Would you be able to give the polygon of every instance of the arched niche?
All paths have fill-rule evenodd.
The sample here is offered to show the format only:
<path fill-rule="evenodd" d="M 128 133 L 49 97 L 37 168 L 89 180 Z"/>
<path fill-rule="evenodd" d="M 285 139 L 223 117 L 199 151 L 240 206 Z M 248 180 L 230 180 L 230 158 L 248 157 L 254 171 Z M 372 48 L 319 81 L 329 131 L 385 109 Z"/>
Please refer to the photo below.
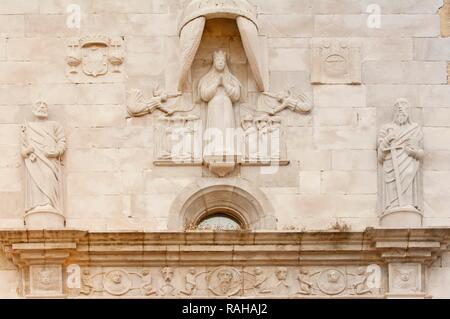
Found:
<path fill-rule="evenodd" d="M 210 179 L 204 180 L 202 179 L 188 186 L 174 201 L 169 211 L 168 230 L 175 231 L 183 231 L 197 225 L 207 217 L 218 213 L 227 215 L 239 221 L 242 225 L 243 230 L 276 230 L 276 220 L 273 207 L 265 194 L 245 180 L 227 179 Z"/>
<path fill-rule="evenodd" d="M 255 7 L 246 0 L 192 0 L 186 2 L 180 18 L 179 26 L 180 50 L 180 61 L 179 70 L 177 78 L 179 91 L 183 91 L 184 86 L 200 45 L 207 20 L 212 19 L 233 19 L 236 21 L 250 68 L 252 72 L 259 92 L 268 91 L 268 72 L 265 45 L 262 41 L 258 29 L 257 16 Z"/>

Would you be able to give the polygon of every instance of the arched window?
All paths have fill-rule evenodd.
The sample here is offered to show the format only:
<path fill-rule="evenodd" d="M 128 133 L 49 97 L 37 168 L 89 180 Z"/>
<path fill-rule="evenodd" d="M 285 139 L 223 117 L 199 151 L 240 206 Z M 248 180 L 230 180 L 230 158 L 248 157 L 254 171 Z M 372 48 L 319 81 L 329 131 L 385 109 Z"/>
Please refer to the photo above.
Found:
<path fill-rule="evenodd" d="M 213 179 L 198 181 L 188 186 L 174 201 L 169 211 L 168 230 L 184 231 L 188 230 L 235 231 L 272 230 L 276 227 L 277 220 L 274 215 L 274 210 L 264 193 L 246 181 L 240 180 L 227 180 L 227 184 L 222 180 Z"/>
<path fill-rule="evenodd" d="M 244 230 L 245 226 L 242 221 L 227 212 L 219 212 L 221 211 L 215 213 L 209 214 L 201 218 L 197 225 L 196 229 L 199 230 L 227 231 L 235 231 Z"/>

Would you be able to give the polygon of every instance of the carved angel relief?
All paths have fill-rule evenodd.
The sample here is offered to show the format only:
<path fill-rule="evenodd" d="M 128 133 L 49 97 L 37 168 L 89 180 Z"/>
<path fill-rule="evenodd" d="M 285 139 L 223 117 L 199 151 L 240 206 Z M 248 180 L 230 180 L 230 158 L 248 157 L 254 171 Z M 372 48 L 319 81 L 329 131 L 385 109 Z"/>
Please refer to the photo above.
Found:
<path fill-rule="evenodd" d="M 67 73 L 69 78 L 76 83 L 81 82 L 91 81 L 96 78 L 105 76 L 109 74 L 121 74 L 121 65 L 123 64 L 124 60 L 122 49 L 122 39 L 110 39 L 109 37 L 98 35 L 88 36 L 78 39 L 72 39 L 68 46 L 69 50 L 66 61 L 69 68 Z"/>

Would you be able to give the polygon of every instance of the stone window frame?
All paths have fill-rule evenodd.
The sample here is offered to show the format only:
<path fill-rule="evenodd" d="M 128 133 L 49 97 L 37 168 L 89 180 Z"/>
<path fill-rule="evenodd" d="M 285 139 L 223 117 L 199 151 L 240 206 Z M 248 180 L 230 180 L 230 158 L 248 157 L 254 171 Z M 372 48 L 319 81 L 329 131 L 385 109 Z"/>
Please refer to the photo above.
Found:
<path fill-rule="evenodd" d="M 231 179 L 208 179 L 204 180 L 199 180 L 186 187 L 184 191 L 176 197 L 169 211 L 168 220 L 168 231 L 179 231 L 194 230 L 200 221 L 208 215 L 220 211 L 231 216 L 235 219 L 240 220 L 243 226 L 242 231 L 273 230 L 277 230 L 277 220 L 275 216 L 275 211 L 271 203 L 267 197 L 262 191 L 245 180 Z"/>

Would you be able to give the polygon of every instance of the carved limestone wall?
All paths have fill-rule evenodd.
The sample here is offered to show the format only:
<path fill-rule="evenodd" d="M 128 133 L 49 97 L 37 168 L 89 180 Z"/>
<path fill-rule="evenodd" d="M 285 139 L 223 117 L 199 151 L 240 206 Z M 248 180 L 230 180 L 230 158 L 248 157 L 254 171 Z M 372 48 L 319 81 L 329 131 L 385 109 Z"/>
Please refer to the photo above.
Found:
<path fill-rule="evenodd" d="M 229 217 L 240 226 L 239 234 L 266 231 L 347 232 L 364 232 L 370 227 L 392 228 L 418 227 L 425 230 L 450 226 L 450 121 L 448 0 L 405 1 L 283 0 L 173 0 L 161 1 L 133 0 L 125 6 L 122 0 L 74 1 L 70 7 L 66 0 L 29 0 L 0 2 L 0 228 L 17 231 L 50 228 L 113 232 L 104 242 L 122 242 L 122 231 L 147 233 L 198 229 L 204 218 Z M 77 242 L 64 243 L 53 255 L 35 255 L 31 263 L 19 263 L 17 254 L 0 257 L 0 296 L 65 295 L 66 278 L 54 279 L 57 269 L 66 275 L 69 264 L 78 264 L 100 283 L 101 294 L 116 290 L 114 282 L 130 276 L 131 294 L 140 294 L 143 278 L 151 273 L 150 296 L 159 296 L 160 287 L 174 285 L 178 294 L 189 291 L 182 279 L 194 265 L 196 273 L 213 270 L 222 265 L 236 268 L 246 286 L 258 266 L 276 283 L 277 267 L 288 268 L 289 297 L 300 291 L 323 295 L 318 283 L 329 279 L 341 288 L 344 274 L 348 285 L 338 296 L 351 293 L 360 266 L 367 267 L 374 260 L 314 263 L 207 264 L 134 264 L 130 263 L 89 264 L 66 257 Z M 426 262 L 418 257 L 401 259 L 392 247 L 373 263 L 381 267 L 385 282 L 381 294 L 397 289 L 397 295 L 408 294 L 415 289 L 437 296 L 447 296 L 450 283 L 448 253 Z M 203 146 L 191 145 L 191 136 L 208 127 L 208 118 L 223 130 L 231 126 L 239 131 L 237 151 L 231 155 L 219 149 L 219 156 L 204 157 Z M 410 103 L 410 124 L 424 135 L 417 143 L 408 139 L 408 129 L 396 123 L 393 115 L 398 99 Z M 39 100 L 48 105 L 48 120 L 36 122 L 32 110 Z M 404 263 L 408 272 L 420 264 L 421 287 L 409 281 L 420 276 L 398 273 Z M 386 214 L 404 207 L 409 219 L 386 220 Z M 40 224 L 33 228 L 28 217 L 35 207 L 39 210 Z M 202 280 L 202 294 L 210 294 L 205 273 L 197 278 Z M 14 241 L 14 251 L 21 250 L 27 240 Z M 39 128 L 29 139 L 26 125 Z M 172 140 L 171 132 L 178 132 L 185 140 Z M 389 283 L 389 271 L 400 277 Z M 201 97 L 199 81 L 204 78 L 205 86 Z M 214 66 L 214 51 L 220 53 Z M 367 291 L 362 282 L 357 291 Z M 321 247 L 312 246 L 312 255 Z M 399 154 L 396 165 L 392 153 Z M 325 269 L 338 270 L 326 275 Z"/>
<path fill-rule="evenodd" d="M 306 1 L 280 0 L 277 5 L 264 1 L 184 1 L 164 1 L 154 6 L 143 0 L 124 9 L 116 0 L 107 4 L 101 1 L 80 6 L 82 16 L 80 28 L 70 26 L 64 1 L 48 3 L 33 0 L 27 9 L 8 3 L 0 12 L 0 19 L 7 27 L 0 36 L 0 66 L 3 71 L 0 80 L 0 176 L 0 215 L 6 228 L 24 228 L 25 197 L 24 168 L 20 153 L 20 130 L 25 118 L 31 121 L 31 107 L 37 100 L 47 101 L 51 120 L 60 123 L 66 133 L 67 145 L 63 170 L 66 227 L 167 229 L 169 211 L 174 199 L 190 184 L 201 178 L 217 176 L 195 158 L 192 166 L 158 166 L 160 115 L 171 117 L 197 116 L 205 123 L 207 109 L 198 103 L 197 82 L 212 66 L 212 53 L 220 49 L 227 52 L 230 71 L 242 84 L 242 100 L 234 106 L 236 126 L 249 125 L 247 139 L 255 139 L 251 133 L 258 123 L 263 134 L 267 123 L 277 131 L 278 123 L 282 126 L 279 152 L 268 153 L 277 168 L 266 174 L 263 165 L 237 165 L 228 176 L 248 181 L 269 195 L 272 206 L 276 208 L 277 228 L 326 229 L 338 221 L 357 229 L 379 225 L 378 193 L 377 134 L 382 125 L 392 120 L 392 106 L 399 97 L 407 98 L 413 110 L 412 119 L 422 126 L 424 135 L 423 182 L 423 226 L 449 225 L 447 186 L 448 164 L 448 41 L 441 34 L 438 11 L 445 13 L 444 1 L 412 5 L 382 3 L 382 15 L 387 17 L 378 28 L 369 27 L 363 2 L 344 3 L 339 8 L 318 3 L 307 5 Z M 185 88 L 179 93 L 178 84 L 180 53 L 181 29 L 189 28 L 187 42 L 199 40 L 188 69 Z M 351 65 L 360 66 L 360 81 L 338 81 L 334 73 L 350 74 Z M 331 71 L 320 84 L 310 83 L 316 68 L 314 61 L 319 61 L 320 69 Z M 253 57 L 254 25 L 263 57 Z M 257 86 L 258 69 L 267 75 L 265 93 Z M 243 163 L 253 161 L 255 150 L 247 147 Z M 347 28 L 343 22 L 349 14 L 354 16 L 353 27 Z M 201 16 L 208 16 L 203 25 L 189 25 Z M 251 25 L 239 23 L 239 17 L 247 19 Z M 129 118 L 130 113 L 145 116 Z M 128 104 L 130 90 L 133 104 Z M 202 29 L 200 38 L 194 31 Z"/>

